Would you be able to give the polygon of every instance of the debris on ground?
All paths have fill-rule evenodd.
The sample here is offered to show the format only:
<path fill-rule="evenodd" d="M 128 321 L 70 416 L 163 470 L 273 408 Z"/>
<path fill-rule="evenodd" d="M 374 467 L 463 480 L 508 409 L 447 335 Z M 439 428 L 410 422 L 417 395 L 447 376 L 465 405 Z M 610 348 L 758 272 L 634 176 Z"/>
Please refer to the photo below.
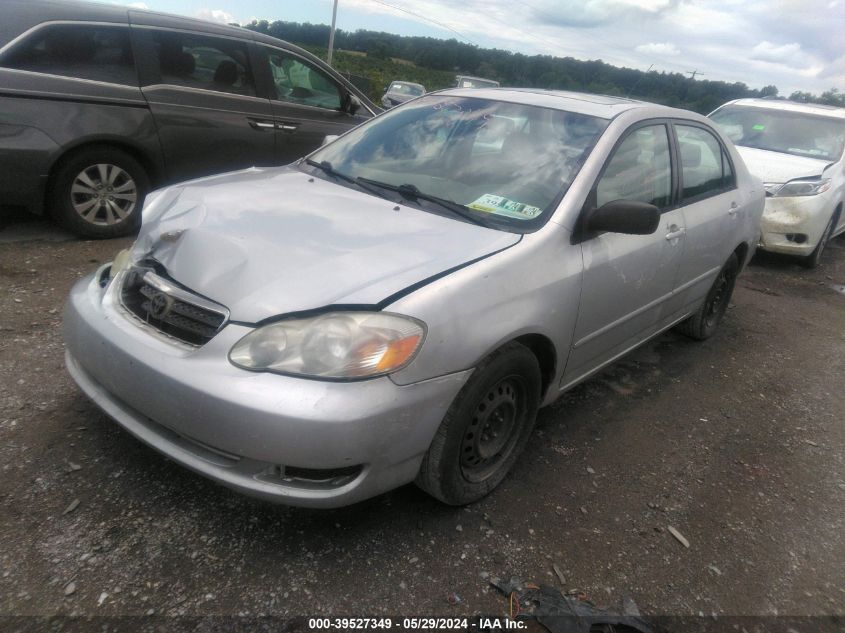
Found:
<path fill-rule="evenodd" d="M 686 548 L 690 547 L 689 541 L 675 528 L 671 526 L 667 526 L 668 530 L 673 537 Z"/>
<path fill-rule="evenodd" d="M 69 596 L 76 592 L 76 586 L 75 582 L 71 581 L 65 586 L 64 590 L 64 594 L 65 596 Z"/>
<path fill-rule="evenodd" d="M 632 633 L 653 633 L 652 629 L 641 616 L 636 603 L 628 596 L 623 597 L 620 609 L 614 610 L 597 608 L 582 591 L 574 590 L 578 597 L 564 593 L 560 590 L 549 586 L 532 584 L 512 576 L 507 582 L 493 577 L 489 582 L 507 596 L 508 604 L 507 610 L 511 619 L 518 620 L 534 619 L 552 633 L 588 633 L 602 626 L 623 627 Z"/>
<path fill-rule="evenodd" d="M 455 592 L 451 592 L 446 596 L 446 600 L 449 604 L 454 605 L 461 604 L 462 600 L 460 596 Z"/>
<path fill-rule="evenodd" d="M 560 568 L 557 564 L 552 564 L 553 570 L 559 581 L 562 586 L 563 586 L 567 583 L 565 583 L 565 578 Z"/>
<path fill-rule="evenodd" d="M 72 512 L 78 507 L 80 503 L 80 499 L 74 499 L 67 507 L 63 512 L 64 513 L 61 514 L 66 515 Z"/>

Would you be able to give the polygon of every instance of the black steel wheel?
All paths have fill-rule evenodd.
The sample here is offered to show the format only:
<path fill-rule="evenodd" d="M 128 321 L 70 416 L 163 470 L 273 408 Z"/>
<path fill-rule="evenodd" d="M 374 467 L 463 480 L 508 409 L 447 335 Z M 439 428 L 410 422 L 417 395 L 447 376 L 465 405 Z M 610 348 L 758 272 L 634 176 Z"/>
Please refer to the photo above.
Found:
<path fill-rule="evenodd" d="M 421 488 L 447 504 L 460 505 L 471 503 L 483 497 L 495 488 L 507 474 L 528 440 L 535 421 L 540 399 L 541 375 L 537 359 L 529 349 L 514 341 L 499 349 L 480 363 L 447 412 L 423 460 L 416 482 Z"/>
<path fill-rule="evenodd" d="M 703 303 L 697 312 L 677 326 L 680 332 L 692 338 L 699 340 L 705 340 L 714 334 L 728 307 L 735 285 L 736 278 L 739 272 L 739 258 L 733 253 L 718 274 L 711 287 Z"/>

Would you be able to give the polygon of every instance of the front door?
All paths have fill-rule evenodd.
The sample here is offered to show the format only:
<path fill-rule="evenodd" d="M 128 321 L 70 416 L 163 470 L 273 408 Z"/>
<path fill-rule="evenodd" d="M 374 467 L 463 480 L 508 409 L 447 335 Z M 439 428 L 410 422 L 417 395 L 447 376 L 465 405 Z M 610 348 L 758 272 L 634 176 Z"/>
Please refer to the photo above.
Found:
<path fill-rule="evenodd" d="M 589 236 L 582 242 L 583 270 L 582 292 L 571 352 L 561 387 L 566 386 L 620 356 L 655 332 L 673 311 L 672 294 L 685 243 L 685 225 L 682 211 L 674 206 L 672 162 L 667 124 L 643 124 L 629 131 L 610 157 L 590 196 L 596 207 L 615 200 L 635 200 L 654 204 L 663 211 L 657 232 L 650 235 L 634 235 L 607 233 Z"/>
<path fill-rule="evenodd" d="M 363 107 L 353 116 L 342 109 L 348 91 L 332 77 L 318 68 L 315 64 L 288 51 L 260 46 L 272 79 L 271 100 L 276 129 L 276 159 L 279 164 L 292 162 L 320 147 L 326 135 L 340 135 L 370 118 L 370 113 Z"/>
<path fill-rule="evenodd" d="M 138 49 L 143 54 L 142 90 L 153 114 L 162 146 L 169 181 L 177 181 L 254 166 L 273 165 L 275 158 L 275 133 L 269 99 L 258 96 L 249 54 L 250 42 L 234 38 L 155 28 L 133 27 Z"/>

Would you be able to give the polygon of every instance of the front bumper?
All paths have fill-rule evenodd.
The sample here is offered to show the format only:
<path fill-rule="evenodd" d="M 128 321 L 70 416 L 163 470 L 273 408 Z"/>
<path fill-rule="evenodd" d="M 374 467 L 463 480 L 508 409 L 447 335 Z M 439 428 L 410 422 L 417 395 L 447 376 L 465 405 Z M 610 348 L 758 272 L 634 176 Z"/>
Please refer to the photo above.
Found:
<path fill-rule="evenodd" d="M 329 382 L 243 371 L 228 363 L 227 352 L 250 328 L 229 323 L 206 345 L 195 349 L 164 338 L 126 314 L 115 297 L 114 284 L 103 290 L 98 283 L 99 273 L 80 280 L 72 290 L 64 315 L 67 369 L 79 386 L 100 408 L 133 435 L 180 464 L 240 492 L 285 504 L 325 508 L 348 505 L 412 481 L 442 418 L 472 371 L 466 371 L 405 386 L 396 385 L 387 377 L 357 382 Z M 285 468 L 315 471 L 345 470 L 346 475 L 307 479 L 286 476 Z"/>
<path fill-rule="evenodd" d="M 831 196 L 824 194 L 814 196 L 798 197 L 767 197 L 764 212 L 761 221 L 761 234 L 759 246 L 763 250 L 791 255 L 804 256 L 811 254 L 817 245 L 832 214 L 833 206 Z"/>

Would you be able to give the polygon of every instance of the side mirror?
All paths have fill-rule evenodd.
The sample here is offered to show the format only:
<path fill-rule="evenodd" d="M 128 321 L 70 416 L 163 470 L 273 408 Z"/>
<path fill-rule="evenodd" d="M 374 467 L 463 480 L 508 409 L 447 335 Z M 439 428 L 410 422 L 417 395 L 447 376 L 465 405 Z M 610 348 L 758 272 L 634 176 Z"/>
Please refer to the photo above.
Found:
<path fill-rule="evenodd" d="M 351 93 L 347 93 L 347 94 L 343 102 L 343 111 L 351 115 L 355 115 L 358 110 L 363 106 L 359 98 Z"/>
<path fill-rule="evenodd" d="M 322 146 L 328 145 L 329 144 L 333 142 L 338 138 L 339 138 L 339 135 L 326 135 L 323 139 L 321 145 Z"/>
<path fill-rule="evenodd" d="M 601 207 L 592 209 L 587 216 L 585 226 L 588 231 L 601 232 L 599 231 L 638 235 L 648 235 L 654 233 L 658 228 L 661 214 L 657 207 L 648 203 L 629 200 L 617 200 L 606 203 Z"/>

